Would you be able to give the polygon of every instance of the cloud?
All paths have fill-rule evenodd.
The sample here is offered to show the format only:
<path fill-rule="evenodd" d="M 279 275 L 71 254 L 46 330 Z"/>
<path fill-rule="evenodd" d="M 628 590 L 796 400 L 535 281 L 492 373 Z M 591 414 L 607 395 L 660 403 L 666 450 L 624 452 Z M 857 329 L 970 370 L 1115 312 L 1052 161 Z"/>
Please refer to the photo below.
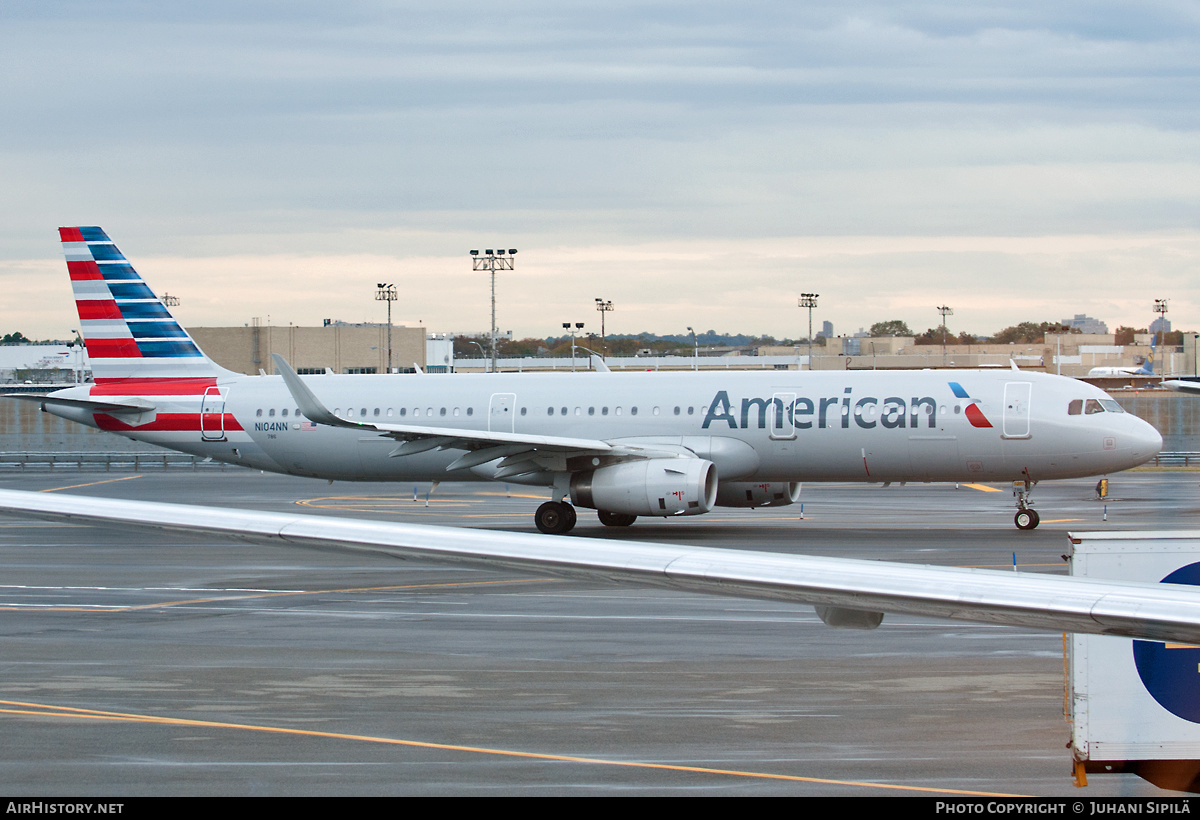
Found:
<path fill-rule="evenodd" d="M 7 280 L 55 255 L 54 226 L 103 223 L 133 255 L 174 260 L 190 272 L 233 270 L 227 285 L 277 294 L 274 314 L 320 315 L 329 279 L 354 275 L 354 265 L 408 270 L 411 260 L 444 260 L 444 292 L 458 294 L 461 253 L 487 240 L 522 248 L 522 266 L 584 246 L 607 291 L 622 292 L 630 319 L 646 303 L 645 320 L 707 324 L 686 314 L 717 303 L 726 307 L 711 327 L 785 333 L 796 287 L 783 277 L 763 285 L 765 248 L 800 248 L 827 236 L 870 245 L 878 237 L 933 243 L 957 236 L 980 245 L 954 253 L 878 254 L 867 264 L 853 254 L 833 254 L 805 274 L 822 278 L 805 286 L 834 294 L 842 281 L 879 296 L 865 303 L 853 289 L 835 324 L 865 326 L 909 305 L 912 294 L 979 304 L 979 333 L 999 328 L 1013 312 L 1089 300 L 1106 259 L 1073 252 L 1042 257 L 984 250 L 990 237 L 1142 237 L 1152 245 L 1197 230 L 1200 156 L 1194 90 L 1200 59 L 1200 15 L 1191 4 L 742 3 L 343 3 L 7 3 L 0 7 L 1 176 L 10 195 L 0 202 L 0 274 Z M 1188 240 L 1136 258 L 1183 306 L 1195 245 Z M 596 283 L 568 269 L 521 298 L 588 305 Z M 647 261 L 663 283 L 620 263 L 631 250 L 677 246 L 709 248 L 704 262 Z M 951 271 L 965 264 L 995 277 L 965 288 Z M 1110 306 L 1109 324 L 1147 308 Z M 312 259 L 278 282 L 288 259 Z M 517 332 L 534 334 L 536 314 Z"/>

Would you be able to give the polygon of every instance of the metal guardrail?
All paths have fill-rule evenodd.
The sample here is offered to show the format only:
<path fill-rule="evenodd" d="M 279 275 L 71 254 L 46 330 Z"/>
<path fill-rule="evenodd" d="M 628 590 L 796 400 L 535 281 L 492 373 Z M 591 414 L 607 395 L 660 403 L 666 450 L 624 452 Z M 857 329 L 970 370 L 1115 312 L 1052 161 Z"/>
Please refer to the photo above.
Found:
<path fill-rule="evenodd" d="M 0 452 L 0 470 L 51 469 L 99 469 L 110 470 L 177 469 L 213 469 L 238 468 L 238 466 L 186 454 L 165 452 Z"/>
<path fill-rule="evenodd" d="M 1200 466 L 1200 452 L 1188 451 L 1175 451 L 1173 452 L 1161 452 L 1154 458 L 1154 466 Z"/>

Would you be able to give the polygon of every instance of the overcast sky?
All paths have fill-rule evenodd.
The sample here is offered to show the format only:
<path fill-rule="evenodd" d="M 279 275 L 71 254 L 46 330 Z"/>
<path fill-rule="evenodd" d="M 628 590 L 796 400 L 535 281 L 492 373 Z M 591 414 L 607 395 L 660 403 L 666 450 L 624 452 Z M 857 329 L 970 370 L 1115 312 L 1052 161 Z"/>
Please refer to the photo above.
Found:
<path fill-rule="evenodd" d="M 1200 7 L 1194 2 L 917 3 L 507 2 L 73 2 L 6 0 L 0 4 L 0 288 L 0 331 L 63 338 L 77 325 L 55 227 L 101 224 L 156 291 L 180 296 L 179 318 L 187 325 L 383 320 L 374 284 L 396 282 L 395 319 L 443 331 L 487 330 L 490 310 L 487 274 L 472 273 L 468 249 L 519 248 L 515 270 L 498 275 L 498 324 L 520 336 L 558 334 L 565 320 L 600 329 L 593 298 L 613 300 L 610 332 L 684 333 L 684 327 L 793 336 L 806 334 L 808 314 L 795 305 L 800 291 L 821 293 L 815 320 L 830 320 L 839 334 L 897 317 L 919 332 L 938 323 L 937 304 L 953 306 L 950 328 L 988 334 L 1020 320 L 1056 321 L 1082 312 L 1116 325 L 1148 325 L 1154 298 L 1168 298 L 1175 327 L 1200 330 Z"/>

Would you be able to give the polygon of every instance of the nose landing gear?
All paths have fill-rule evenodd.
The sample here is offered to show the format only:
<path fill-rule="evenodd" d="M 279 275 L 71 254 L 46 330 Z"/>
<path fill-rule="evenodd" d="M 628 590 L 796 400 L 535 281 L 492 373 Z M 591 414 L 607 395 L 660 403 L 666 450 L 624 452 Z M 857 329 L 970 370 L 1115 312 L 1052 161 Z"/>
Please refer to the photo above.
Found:
<path fill-rule="evenodd" d="M 1040 518 L 1038 514 L 1032 507 L 1031 492 L 1037 482 L 1027 479 L 1022 482 L 1014 482 L 1013 489 L 1013 494 L 1016 499 L 1017 511 L 1013 521 L 1019 530 L 1033 530 L 1040 524 Z"/>

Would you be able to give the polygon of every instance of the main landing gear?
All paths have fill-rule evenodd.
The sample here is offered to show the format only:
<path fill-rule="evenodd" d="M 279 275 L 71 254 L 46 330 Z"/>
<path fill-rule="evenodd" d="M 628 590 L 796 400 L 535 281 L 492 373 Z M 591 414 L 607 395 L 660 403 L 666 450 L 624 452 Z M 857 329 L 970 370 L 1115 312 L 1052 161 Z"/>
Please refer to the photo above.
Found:
<path fill-rule="evenodd" d="M 559 501 L 548 501 L 539 506 L 535 514 L 535 523 L 539 531 L 545 534 L 565 534 L 573 529 L 577 521 L 577 514 L 573 505 Z"/>
<path fill-rule="evenodd" d="M 597 510 L 599 520 L 604 526 L 613 527 L 627 527 L 633 524 L 637 520 L 637 515 L 611 512 L 603 510 Z"/>
<path fill-rule="evenodd" d="M 1017 510 L 1014 520 L 1016 527 L 1021 530 L 1033 530 L 1040 524 L 1040 518 L 1038 514 L 1032 507 L 1031 492 L 1037 481 L 1027 479 L 1023 482 L 1014 482 L 1013 493 L 1017 501 Z"/>
<path fill-rule="evenodd" d="M 560 501 L 548 501 L 539 506 L 535 514 L 535 523 L 539 531 L 545 534 L 565 534 L 571 531 L 577 523 L 577 512 L 573 505 Z M 636 515 L 598 510 L 598 518 L 602 524 L 609 527 L 628 527 L 636 521 Z"/>

